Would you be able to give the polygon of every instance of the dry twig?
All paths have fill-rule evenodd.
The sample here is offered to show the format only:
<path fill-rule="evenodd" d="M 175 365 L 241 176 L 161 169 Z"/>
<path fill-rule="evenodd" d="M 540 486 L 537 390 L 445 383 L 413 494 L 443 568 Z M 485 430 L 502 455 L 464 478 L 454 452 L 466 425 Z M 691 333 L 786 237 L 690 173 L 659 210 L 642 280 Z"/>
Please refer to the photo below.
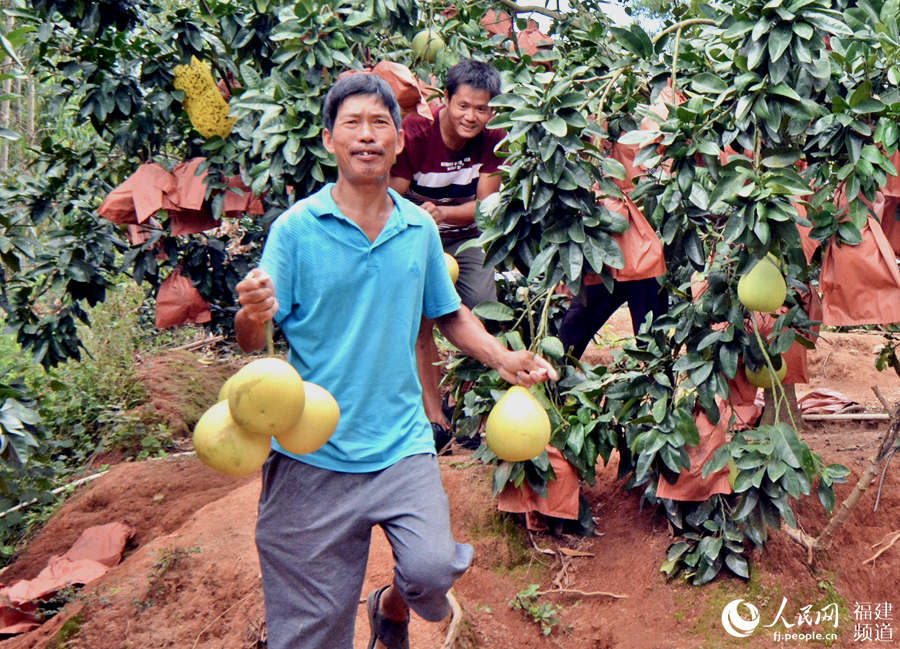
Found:
<path fill-rule="evenodd" d="M 444 641 L 441 646 L 441 649 L 453 649 L 459 632 L 463 616 L 462 608 L 451 591 L 447 592 L 447 598 L 450 604 L 452 613 L 451 620 Z"/>
<path fill-rule="evenodd" d="M 207 631 L 219 620 L 237 606 L 246 601 L 249 597 L 258 592 L 258 586 L 254 586 L 246 595 L 229 607 L 206 625 L 197 636 L 192 646 L 192 649 L 196 649 L 198 643 L 203 634 Z"/>
<path fill-rule="evenodd" d="M 871 562 L 874 566 L 874 563 L 880 555 L 896 544 L 900 539 L 900 530 L 889 534 L 878 543 L 872 546 L 872 548 L 878 547 L 879 545 L 886 544 L 882 548 L 871 557 L 861 562 L 864 564 Z M 890 541 L 886 540 L 890 537 Z"/>
<path fill-rule="evenodd" d="M 606 596 L 618 599 L 628 598 L 628 596 L 602 591 L 590 591 L 588 592 L 576 589 L 564 588 L 560 589 L 553 589 L 536 592 L 537 595 L 560 594 L 574 594 L 582 596 Z"/>

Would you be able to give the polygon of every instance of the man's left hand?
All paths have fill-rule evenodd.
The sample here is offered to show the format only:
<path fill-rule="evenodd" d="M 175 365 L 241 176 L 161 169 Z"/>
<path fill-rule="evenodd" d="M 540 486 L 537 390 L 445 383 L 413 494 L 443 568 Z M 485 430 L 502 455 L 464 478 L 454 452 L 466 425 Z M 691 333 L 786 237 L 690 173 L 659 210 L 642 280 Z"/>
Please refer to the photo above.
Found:
<path fill-rule="evenodd" d="M 528 387 L 549 380 L 558 380 L 558 374 L 551 364 L 543 358 L 526 350 L 519 351 L 509 351 L 505 353 L 498 367 L 496 368 L 502 378 L 512 384 Z"/>

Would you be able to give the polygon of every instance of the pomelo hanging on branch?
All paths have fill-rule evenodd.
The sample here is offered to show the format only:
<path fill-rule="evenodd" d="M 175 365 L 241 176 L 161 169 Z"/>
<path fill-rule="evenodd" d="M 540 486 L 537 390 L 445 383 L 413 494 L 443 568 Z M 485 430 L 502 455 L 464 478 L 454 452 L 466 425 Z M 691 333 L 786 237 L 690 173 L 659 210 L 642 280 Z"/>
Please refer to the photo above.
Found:
<path fill-rule="evenodd" d="M 412 41 L 412 49 L 417 59 L 427 62 L 433 62 L 439 52 L 445 47 L 445 43 L 437 31 L 428 28 L 418 32 L 414 37 Z"/>
<path fill-rule="evenodd" d="M 787 289 L 784 277 L 776 264 L 776 260 L 771 255 L 767 256 L 759 261 L 745 274 L 739 280 L 737 289 L 740 302 L 750 310 L 770 313 L 781 307 L 786 298 Z"/>
<path fill-rule="evenodd" d="M 774 388 L 775 382 L 768 364 L 764 364 L 759 370 L 754 371 L 750 367 L 745 365 L 744 370 L 746 376 L 748 380 L 752 385 L 766 389 Z M 772 365 L 775 369 L 775 376 L 779 382 L 786 376 L 787 370 L 787 364 L 782 355 L 776 355 L 771 358 Z"/>
<path fill-rule="evenodd" d="M 311 453 L 325 444 L 334 432 L 338 424 L 340 416 L 340 411 L 337 401 L 326 389 L 318 385 L 307 381 L 304 385 L 305 395 L 305 404 L 301 417 L 295 426 L 288 430 L 276 435 L 276 439 L 282 447 L 290 453 L 299 454 Z"/>
<path fill-rule="evenodd" d="M 224 474 L 236 476 L 245 476 L 257 471 L 264 463 L 270 451 L 270 437 L 249 433 L 236 423 L 230 413 L 227 401 L 219 401 L 207 410 L 198 421 L 193 431 L 193 444 L 198 457 L 206 465 Z"/>
<path fill-rule="evenodd" d="M 499 459 L 512 462 L 530 460 L 542 454 L 551 437 L 551 424 L 546 410 L 526 388 L 521 386 L 512 386 L 493 407 L 488 415 L 485 427 L 485 438 L 487 445 Z"/>
<path fill-rule="evenodd" d="M 270 436 L 280 434 L 293 428 L 300 419 L 305 405 L 305 392 L 303 382 L 299 374 L 291 364 L 279 358 L 267 357 L 253 361 L 242 368 L 229 380 L 230 385 L 227 391 L 227 399 L 232 417 L 242 428 L 251 433 Z"/>

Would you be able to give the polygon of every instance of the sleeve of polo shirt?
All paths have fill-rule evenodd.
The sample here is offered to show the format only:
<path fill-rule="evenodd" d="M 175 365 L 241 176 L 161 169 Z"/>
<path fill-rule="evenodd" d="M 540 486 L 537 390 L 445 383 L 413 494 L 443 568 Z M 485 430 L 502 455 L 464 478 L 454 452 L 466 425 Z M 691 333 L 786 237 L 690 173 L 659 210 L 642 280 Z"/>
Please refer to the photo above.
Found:
<path fill-rule="evenodd" d="M 403 130 L 404 144 L 404 148 L 398 156 L 396 161 L 391 170 L 390 175 L 408 180 L 412 180 L 415 169 L 414 154 L 416 147 L 415 136 L 421 131 L 413 120 L 408 117 L 403 120 L 401 125 Z"/>
<path fill-rule="evenodd" d="M 290 312 L 295 301 L 296 288 L 297 282 L 295 261 L 298 253 L 288 217 L 284 215 L 273 222 L 265 243 L 259 266 L 272 279 L 279 308 L 273 319 L 276 323 L 280 323 Z"/>
<path fill-rule="evenodd" d="M 428 234 L 428 249 L 425 279 L 423 312 L 427 318 L 433 319 L 460 309 L 461 302 L 449 274 L 436 224 L 429 219 L 426 225 Z"/>

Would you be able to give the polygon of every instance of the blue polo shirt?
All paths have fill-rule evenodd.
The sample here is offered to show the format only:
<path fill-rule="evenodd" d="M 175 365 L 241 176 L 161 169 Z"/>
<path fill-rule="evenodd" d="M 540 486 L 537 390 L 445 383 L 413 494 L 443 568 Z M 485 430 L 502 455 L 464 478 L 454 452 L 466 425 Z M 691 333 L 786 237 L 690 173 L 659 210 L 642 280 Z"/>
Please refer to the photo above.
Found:
<path fill-rule="evenodd" d="M 373 243 L 358 225 L 343 215 L 332 198 L 332 183 L 283 212 L 271 227 L 259 265 L 272 278 L 280 308 L 275 317 L 290 344 L 289 359 L 303 379 L 321 385 L 336 398 L 342 414 L 333 437 L 321 449 L 306 455 L 289 454 L 273 439 L 273 449 L 312 465 L 329 470 L 357 473 L 380 470 L 410 455 L 435 452 L 433 435 L 422 404 L 414 347 L 423 313 L 432 319 L 459 309 L 460 300 L 450 279 L 436 225 L 427 213 L 389 189 L 395 207 L 381 233 Z"/>

